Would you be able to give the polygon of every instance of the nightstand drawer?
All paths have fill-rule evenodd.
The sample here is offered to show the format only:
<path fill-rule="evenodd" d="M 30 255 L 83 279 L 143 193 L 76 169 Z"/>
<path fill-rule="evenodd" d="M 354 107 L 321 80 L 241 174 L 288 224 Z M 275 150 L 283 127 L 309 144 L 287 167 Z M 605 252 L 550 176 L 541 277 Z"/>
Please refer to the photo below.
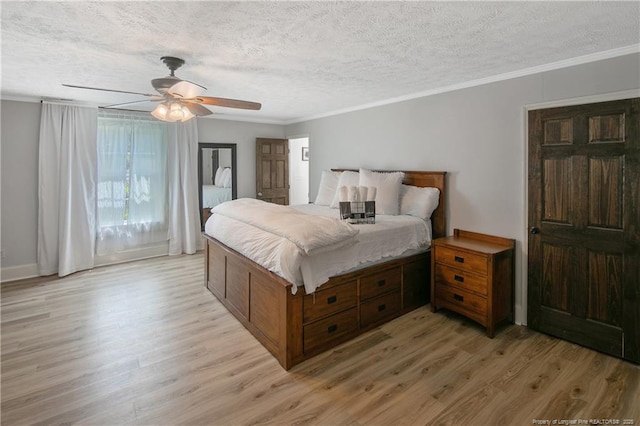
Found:
<path fill-rule="evenodd" d="M 436 296 L 438 299 L 439 305 L 446 308 L 446 307 L 464 314 L 466 311 L 470 311 L 485 317 L 487 312 L 487 299 L 483 297 L 467 291 L 443 284 L 438 283 L 436 289 Z"/>
<path fill-rule="evenodd" d="M 378 273 L 361 278 L 360 283 L 360 300 L 363 301 L 376 296 L 396 290 L 400 290 L 401 281 L 400 274 L 400 268 L 398 267 L 385 270 Z"/>
<path fill-rule="evenodd" d="M 487 294 L 487 278 L 482 276 L 471 274 L 465 271 L 447 266 L 446 265 L 436 264 L 435 269 L 435 278 L 437 282 L 456 286 L 461 288 L 479 293 L 486 296 Z"/>
<path fill-rule="evenodd" d="M 435 261 L 456 267 L 462 269 L 484 275 L 487 275 L 487 259 L 485 256 L 464 252 L 460 250 L 456 250 L 445 247 L 438 247 L 436 251 L 436 256 Z"/>

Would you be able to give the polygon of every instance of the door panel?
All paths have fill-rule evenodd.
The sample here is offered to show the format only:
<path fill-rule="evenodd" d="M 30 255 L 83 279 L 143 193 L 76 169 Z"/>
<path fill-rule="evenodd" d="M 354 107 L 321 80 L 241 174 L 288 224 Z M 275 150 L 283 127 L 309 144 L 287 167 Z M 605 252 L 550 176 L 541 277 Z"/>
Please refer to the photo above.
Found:
<path fill-rule="evenodd" d="M 589 161 L 589 226 L 605 228 L 623 229 L 622 218 L 622 203 L 623 173 L 624 157 L 612 157 L 608 158 L 591 158 Z"/>
<path fill-rule="evenodd" d="M 289 205 L 289 192 L 288 139 L 275 139 L 257 138 L 256 143 L 256 197 L 261 200 L 278 204 Z"/>
<path fill-rule="evenodd" d="M 613 355 L 640 362 L 640 184 L 639 98 L 619 101 L 531 111 L 529 115 L 529 225 L 532 230 L 529 240 L 529 300 L 528 323 L 532 328 L 576 342 Z"/>

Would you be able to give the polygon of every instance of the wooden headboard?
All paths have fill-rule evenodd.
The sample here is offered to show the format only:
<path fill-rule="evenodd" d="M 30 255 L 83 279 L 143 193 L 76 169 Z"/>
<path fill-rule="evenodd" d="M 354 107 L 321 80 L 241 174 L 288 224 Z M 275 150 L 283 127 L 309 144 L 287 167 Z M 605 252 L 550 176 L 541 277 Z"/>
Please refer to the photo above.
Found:
<path fill-rule="evenodd" d="M 445 181 L 446 172 L 434 171 L 401 171 L 405 173 L 404 184 L 420 187 L 434 187 L 440 189 L 439 201 L 439 205 L 432 215 L 432 238 L 437 238 L 446 236 L 447 232 L 446 225 L 446 210 L 445 206 L 446 194 L 446 179 Z M 331 169 L 334 171 L 359 171 L 355 169 Z M 393 172 L 389 170 L 373 170 L 377 172 Z"/>

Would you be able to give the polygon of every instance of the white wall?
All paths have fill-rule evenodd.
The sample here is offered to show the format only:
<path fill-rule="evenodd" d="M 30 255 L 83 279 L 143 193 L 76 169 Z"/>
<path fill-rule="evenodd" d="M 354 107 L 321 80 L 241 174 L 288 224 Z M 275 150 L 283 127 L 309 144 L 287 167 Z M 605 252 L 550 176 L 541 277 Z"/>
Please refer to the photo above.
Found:
<path fill-rule="evenodd" d="M 272 124 L 252 123 L 206 118 L 198 118 L 198 129 L 200 142 L 219 143 L 237 143 L 237 180 L 238 198 L 247 197 L 256 198 L 256 175 L 255 140 L 260 137 L 269 138 L 284 138 L 284 126 Z"/>
<path fill-rule="evenodd" d="M 289 204 L 294 205 L 307 204 L 309 201 L 309 161 L 302 161 L 302 147 L 309 147 L 309 142 L 308 138 L 296 138 L 294 139 L 289 139 L 289 182 L 290 186 L 289 197 Z"/>
<path fill-rule="evenodd" d="M 443 170 L 448 172 L 448 229 L 458 228 L 497 235 L 516 239 L 516 319 L 521 323 L 526 322 L 526 272 L 527 228 L 526 219 L 525 106 L 545 102 L 636 89 L 640 89 L 640 59 L 638 53 L 606 60 L 485 85 L 289 125 L 286 129 L 286 135 L 307 134 L 313 142 L 313 154 L 310 158 L 310 198 L 314 200 L 322 171 L 333 167 L 405 170 Z"/>
<path fill-rule="evenodd" d="M 0 139 L 1 143 L 1 217 L 0 240 L 4 256 L 1 260 L 2 280 L 31 276 L 36 273 L 37 251 L 38 165 L 38 146 L 41 103 L 2 100 L 0 109 L 1 127 Z M 255 197 L 255 138 L 260 137 L 284 138 L 284 126 L 271 124 L 259 124 L 207 118 L 198 118 L 198 128 L 200 142 L 236 143 L 238 155 L 238 197 Z"/>
<path fill-rule="evenodd" d="M 36 263 L 38 193 L 37 189 L 38 177 L 38 145 L 41 103 L 35 103 L 2 101 L 0 119 L 1 132 L 0 136 L 1 152 L 1 226 L 0 239 L 4 256 L 1 260 L 3 272 L 6 267 L 20 268 L 21 266 Z"/>

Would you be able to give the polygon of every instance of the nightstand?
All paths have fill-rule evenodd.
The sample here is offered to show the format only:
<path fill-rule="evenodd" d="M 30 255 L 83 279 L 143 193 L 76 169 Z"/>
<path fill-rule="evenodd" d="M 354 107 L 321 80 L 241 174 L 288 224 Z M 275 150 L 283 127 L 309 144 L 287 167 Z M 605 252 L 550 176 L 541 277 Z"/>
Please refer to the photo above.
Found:
<path fill-rule="evenodd" d="M 497 324 L 504 320 L 513 321 L 514 273 L 514 258 L 515 240 L 467 231 L 454 229 L 454 236 L 432 240 L 431 272 L 432 276 L 431 297 L 431 309 L 434 313 L 440 308 L 450 309 L 487 327 L 486 335 L 492 338 Z"/>

